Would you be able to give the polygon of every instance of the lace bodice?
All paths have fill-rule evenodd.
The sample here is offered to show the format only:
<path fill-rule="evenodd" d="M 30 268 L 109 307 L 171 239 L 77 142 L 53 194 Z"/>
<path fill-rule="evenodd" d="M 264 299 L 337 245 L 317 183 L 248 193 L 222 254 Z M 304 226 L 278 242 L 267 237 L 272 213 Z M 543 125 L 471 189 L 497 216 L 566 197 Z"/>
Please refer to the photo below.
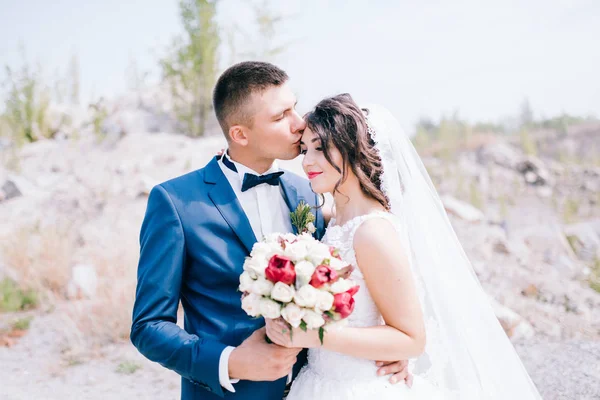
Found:
<path fill-rule="evenodd" d="M 332 219 L 322 240 L 326 244 L 339 248 L 342 259 L 355 267 L 350 278 L 361 287 L 355 296 L 355 307 L 353 312 L 347 319 L 348 326 L 361 327 L 375 326 L 383 324 L 382 317 L 366 286 L 362 272 L 357 264 L 353 244 L 354 235 L 361 224 L 368 219 L 375 218 L 383 218 L 391 220 L 395 218 L 390 214 L 382 211 L 378 211 L 357 217 L 340 226 L 335 224 L 335 219 Z M 340 380 L 357 379 L 374 379 L 376 368 L 374 361 L 361 359 L 329 351 L 319 348 L 309 350 L 308 361 L 309 368 L 316 374 L 321 374 L 329 379 L 336 379 L 336 373 Z"/>

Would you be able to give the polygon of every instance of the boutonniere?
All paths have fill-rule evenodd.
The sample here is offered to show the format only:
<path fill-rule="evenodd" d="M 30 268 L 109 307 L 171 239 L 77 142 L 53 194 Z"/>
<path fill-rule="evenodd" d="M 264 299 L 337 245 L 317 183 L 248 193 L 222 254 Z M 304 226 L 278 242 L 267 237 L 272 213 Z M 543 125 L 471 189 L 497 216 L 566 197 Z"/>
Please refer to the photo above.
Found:
<path fill-rule="evenodd" d="M 300 201 L 295 211 L 290 213 L 291 220 L 292 224 L 296 227 L 299 234 L 303 233 L 308 232 L 312 234 L 317 230 L 314 224 L 315 220 L 315 216 L 311 211 L 311 206 L 304 201 Z"/>

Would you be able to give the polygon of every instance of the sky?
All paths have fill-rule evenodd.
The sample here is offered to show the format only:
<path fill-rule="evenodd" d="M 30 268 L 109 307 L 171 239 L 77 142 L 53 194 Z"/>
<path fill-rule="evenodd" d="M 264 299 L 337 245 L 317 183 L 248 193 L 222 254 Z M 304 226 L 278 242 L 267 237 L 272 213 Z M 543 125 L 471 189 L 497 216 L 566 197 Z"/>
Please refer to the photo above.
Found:
<path fill-rule="evenodd" d="M 298 97 L 301 111 L 306 111 L 323 97 L 349 91 L 359 102 L 385 104 L 406 125 L 412 124 L 421 116 L 438 117 L 456 112 L 468 120 L 496 121 L 518 113 L 520 105 L 527 97 L 537 118 L 566 112 L 579 115 L 600 115 L 600 0 L 507 0 L 501 1 L 453 0 L 394 1 L 290 0 L 275 2 L 278 11 L 291 16 L 278 30 L 283 42 L 292 41 L 275 62 L 287 71 Z M 115 96 L 127 89 L 126 70 L 134 59 L 139 70 L 147 72 L 149 84 L 159 78 L 158 59 L 181 29 L 176 0 L 143 0 L 88 2 L 69 0 L 42 1 L 38 0 L 0 0 L 0 65 L 19 65 L 19 43 L 23 44 L 29 61 L 39 63 L 50 80 L 60 71 L 64 73 L 73 54 L 77 55 L 80 63 L 82 99 L 87 102 L 99 96 Z M 243 0 L 221 0 L 218 20 L 223 25 L 251 29 L 251 14 Z M 224 55 L 221 68 L 225 69 L 228 58 Z"/>

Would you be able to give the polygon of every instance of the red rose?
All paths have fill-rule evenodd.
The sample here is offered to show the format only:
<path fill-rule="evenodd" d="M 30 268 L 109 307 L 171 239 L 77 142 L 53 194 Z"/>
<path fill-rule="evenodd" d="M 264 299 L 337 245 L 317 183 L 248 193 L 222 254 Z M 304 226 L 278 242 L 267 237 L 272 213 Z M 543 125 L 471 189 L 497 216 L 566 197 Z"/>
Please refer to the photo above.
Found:
<path fill-rule="evenodd" d="M 311 278 L 310 285 L 316 288 L 319 288 L 325 284 L 330 282 L 336 280 L 338 276 L 335 270 L 330 267 L 326 265 L 319 265 L 315 270 Z"/>
<path fill-rule="evenodd" d="M 274 283 L 281 282 L 290 285 L 295 282 L 296 274 L 295 270 L 294 265 L 290 259 L 279 255 L 275 255 L 271 257 L 271 258 L 267 267 L 265 271 L 265 275 L 268 280 Z"/>
<path fill-rule="evenodd" d="M 359 286 L 355 286 L 346 292 L 337 294 L 334 295 L 334 304 L 333 302 L 334 311 L 340 314 L 341 318 L 346 318 L 354 311 L 355 301 L 353 297 L 359 289 Z"/>

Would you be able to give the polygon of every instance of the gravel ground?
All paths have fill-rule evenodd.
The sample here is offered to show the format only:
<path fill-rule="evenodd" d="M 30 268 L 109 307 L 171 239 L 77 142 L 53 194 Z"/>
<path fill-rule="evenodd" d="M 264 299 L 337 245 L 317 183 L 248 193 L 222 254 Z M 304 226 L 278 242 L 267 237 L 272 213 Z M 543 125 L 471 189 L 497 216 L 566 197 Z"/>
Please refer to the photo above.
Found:
<path fill-rule="evenodd" d="M 64 353 L 66 348 L 65 319 L 56 312 L 51 314 L 39 315 L 34 318 L 29 332 L 12 347 L 0 349 L 0 399 L 14 400 L 21 399 L 90 399 L 157 399 L 166 400 L 179 398 L 180 379 L 175 373 L 147 360 L 128 342 L 104 347 L 93 356 L 81 361 L 75 358 L 70 363 Z M 544 399 L 549 400 L 563 400 L 600 399 L 600 341 L 575 341 L 549 342 L 538 338 L 517 344 L 516 348 Z"/>
<path fill-rule="evenodd" d="M 537 387 L 545 400 L 577 400 L 600 399 L 600 341 L 583 341 L 575 340 L 564 342 L 547 342 L 538 339 L 516 344 L 517 350 Z"/>

